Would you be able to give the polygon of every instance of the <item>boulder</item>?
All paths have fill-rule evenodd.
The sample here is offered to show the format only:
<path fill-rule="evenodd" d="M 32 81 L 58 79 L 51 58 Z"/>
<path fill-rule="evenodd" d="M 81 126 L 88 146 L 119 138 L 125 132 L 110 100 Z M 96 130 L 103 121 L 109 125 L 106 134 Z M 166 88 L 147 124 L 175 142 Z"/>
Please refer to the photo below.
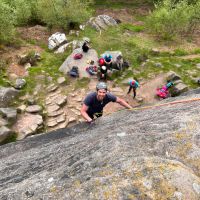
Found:
<path fill-rule="evenodd" d="M 98 31 L 105 30 L 110 26 L 116 26 L 117 24 L 116 20 L 113 18 L 107 15 L 98 15 L 100 16 L 90 18 L 90 20 L 86 23 L 88 24 Z"/>
<path fill-rule="evenodd" d="M 63 33 L 57 32 L 55 33 L 49 37 L 48 42 L 48 48 L 51 50 L 53 50 L 61 46 L 62 44 L 67 43 L 67 39 L 65 34 Z"/>
<path fill-rule="evenodd" d="M 87 73 L 86 68 L 89 65 L 87 64 L 88 60 L 94 60 L 94 65 L 98 66 L 98 55 L 96 51 L 97 50 L 92 49 L 88 49 L 90 50 L 86 53 L 82 52 L 82 50 L 83 49 L 79 48 L 73 51 L 71 55 L 70 54 L 61 66 L 60 65 L 59 71 L 64 73 L 65 74 L 66 74 L 71 70 L 73 66 L 77 66 L 79 71 L 79 74 L 80 78 L 85 77 L 89 77 L 91 76 Z M 82 53 L 83 57 L 80 59 L 75 60 L 74 57 L 75 53 L 76 54 L 78 53 Z"/>
<path fill-rule="evenodd" d="M 64 44 L 59 47 L 54 53 L 58 54 L 59 53 L 64 53 L 64 52 L 67 48 L 71 48 L 73 44 L 73 42 L 69 42 L 69 43 Z"/>
<path fill-rule="evenodd" d="M 179 82 L 179 83 L 174 85 L 170 90 L 171 95 L 172 97 L 177 96 L 187 91 L 188 91 L 188 86 L 183 83 L 184 82 Z"/>
<path fill-rule="evenodd" d="M 66 84 L 66 78 L 64 77 L 60 77 L 57 79 L 57 83 L 60 85 L 64 84 L 65 82 Z"/>
<path fill-rule="evenodd" d="M 42 116 L 37 114 L 33 114 L 25 113 L 24 115 L 20 116 L 15 124 L 13 129 L 14 129 L 17 134 L 17 139 L 19 139 L 19 140 L 31 135 L 37 133 L 38 129 L 40 129 L 43 125 L 43 120 Z"/>
<path fill-rule="evenodd" d="M 154 66 L 159 68 L 163 67 L 162 63 L 155 63 Z"/>
<path fill-rule="evenodd" d="M 0 116 L 0 127 L 3 126 L 4 126 L 8 125 L 8 121 L 4 119 L 4 118 Z"/>
<path fill-rule="evenodd" d="M 23 105 L 18 106 L 17 109 L 17 113 L 23 113 L 25 111 L 26 107 L 27 106 L 23 104 Z"/>
<path fill-rule="evenodd" d="M 9 123 L 12 124 L 16 121 L 17 117 L 17 110 L 14 108 L 0 108 L 0 114 L 5 118 L 6 118 Z"/>
<path fill-rule="evenodd" d="M 11 135 L 12 131 L 8 128 L 4 126 L 0 127 L 0 143 L 1 143 Z"/>
<path fill-rule="evenodd" d="M 9 106 L 9 105 L 12 101 L 15 97 L 16 98 L 19 93 L 19 91 L 11 87 L 7 88 L 3 87 L 0 87 L 0 107 L 5 107 Z"/>
<path fill-rule="evenodd" d="M 15 86 L 15 89 L 22 89 L 26 84 L 26 80 L 24 79 L 18 78 L 17 80 L 16 78 L 15 84 L 14 88 Z"/>
<path fill-rule="evenodd" d="M 160 54 L 160 50 L 156 48 L 152 48 L 150 53 L 155 56 L 158 56 Z"/>
<path fill-rule="evenodd" d="M 25 110 L 26 112 L 31 113 L 37 113 L 41 111 L 42 111 L 42 107 L 38 105 L 30 105 L 32 106 L 28 106 Z"/>
<path fill-rule="evenodd" d="M 173 82 L 177 80 L 180 80 L 182 78 L 174 72 L 173 71 L 169 71 L 171 72 L 168 72 L 166 78 L 167 76 L 166 80 L 167 78 L 167 81 L 172 81 Z"/>
<path fill-rule="evenodd" d="M 199 70 L 200 68 L 200 63 L 197 63 L 196 66 Z"/>

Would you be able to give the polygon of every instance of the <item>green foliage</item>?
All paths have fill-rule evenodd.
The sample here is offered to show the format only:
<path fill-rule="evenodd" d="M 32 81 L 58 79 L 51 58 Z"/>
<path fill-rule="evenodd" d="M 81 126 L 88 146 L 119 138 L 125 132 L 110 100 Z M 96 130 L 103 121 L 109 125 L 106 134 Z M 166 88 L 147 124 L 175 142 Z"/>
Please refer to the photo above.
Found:
<path fill-rule="evenodd" d="M 147 19 L 146 21 L 146 25 L 149 30 L 154 33 L 161 38 L 166 39 L 173 39 L 177 36 L 179 35 L 183 35 L 189 32 L 191 32 L 191 27 L 192 25 L 193 29 L 197 27 L 197 25 L 200 21 L 199 15 L 200 15 L 198 11 L 197 11 L 200 7 L 199 3 L 195 4 L 190 4 L 189 6 L 188 1 L 184 0 L 177 2 L 172 1 L 174 0 L 165 0 L 161 3 L 156 4 L 156 8 Z"/>
<path fill-rule="evenodd" d="M 183 49 L 175 49 L 174 54 L 176 56 L 183 56 L 188 55 L 187 51 L 186 51 Z"/>
<path fill-rule="evenodd" d="M 13 38 L 15 30 L 14 27 L 15 22 L 15 18 L 13 14 L 13 9 L 8 5 L 2 1 L 0 1 L 0 32 L 0 43 L 3 42 L 7 42 L 12 38 Z"/>
<path fill-rule="evenodd" d="M 27 84 L 26 85 L 23 92 L 25 93 L 27 92 L 31 94 L 32 94 L 37 84 L 47 85 L 49 82 L 47 77 L 52 77 L 52 82 L 55 82 L 58 77 L 63 76 L 63 74 L 62 73 L 58 71 L 58 69 L 64 61 L 68 55 L 68 52 L 67 52 L 63 54 L 55 54 L 51 52 L 43 52 L 41 55 L 42 60 L 37 63 L 37 66 L 29 68 L 29 75 L 26 79 Z M 37 77 L 41 75 L 43 75 L 44 78 L 39 78 Z M 45 91 L 41 91 L 41 93 L 43 92 Z"/>
<path fill-rule="evenodd" d="M 75 87 L 75 89 L 82 88 L 83 88 L 87 87 L 90 81 L 90 79 L 86 77 L 84 77 L 80 79 L 76 82 Z"/>
<path fill-rule="evenodd" d="M 144 26 L 138 25 L 126 24 L 122 23 L 124 24 L 121 24 L 121 26 L 124 30 L 128 30 L 134 32 L 140 32 L 144 30 Z"/>
<path fill-rule="evenodd" d="M 2 142 L 1 141 L 0 145 L 3 145 L 9 143 L 16 142 L 17 138 L 17 134 L 14 133 L 12 134 Z"/>
<path fill-rule="evenodd" d="M 84 1 L 80 0 L 70 0 L 66 1 L 62 0 L 38 0 L 38 13 L 41 18 L 42 18 L 43 22 L 47 24 L 50 27 L 55 26 L 59 27 L 66 28 L 71 22 L 79 24 L 86 20 L 91 14 L 90 4 L 92 3 L 92 0 L 88 0 Z"/>

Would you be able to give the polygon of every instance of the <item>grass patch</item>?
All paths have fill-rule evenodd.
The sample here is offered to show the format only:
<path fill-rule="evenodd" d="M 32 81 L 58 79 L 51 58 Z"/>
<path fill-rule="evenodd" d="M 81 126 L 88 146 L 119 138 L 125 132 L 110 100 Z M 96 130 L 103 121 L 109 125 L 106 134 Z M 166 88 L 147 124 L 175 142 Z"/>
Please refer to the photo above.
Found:
<path fill-rule="evenodd" d="M 55 54 L 51 52 L 46 52 L 46 51 L 41 54 L 42 60 L 39 62 L 38 62 L 36 66 L 29 68 L 29 75 L 26 79 L 27 83 L 25 88 L 23 89 L 25 94 L 27 92 L 31 94 L 32 94 L 37 84 L 40 82 L 43 84 L 48 85 L 46 84 L 51 84 L 49 80 L 48 82 L 48 77 L 50 77 L 52 78 L 52 82 L 55 82 L 58 77 L 63 76 L 63 74 L 57 70 L 59 69 L 59 68 L 66 58 L 68 56 L 69 52 L 67 52 L 63 54 Z M 38 77 L 38 76 L 40 76 L 39 80 Z M 41 77 L 43 76 L 44 78 Z"/>
<path fill-rule="evenodd" d="M 90 78 L 84 77 L 82 78 L 77 80 L 75 84 L 75 89 L 86 88 L 88 85 L 90 81 Z"/>
<path fill-rule="evenodd" d="M 2 143 L 1 141 L 0 145 L 8 144 L 6 143 L 16 142 L 17 138 L 17 134 L 15 133 L 11 134 L 9 137 L 8 135 L 8 139 L 7 137 Z"/>
<path fill-rule="evenodd" d="M 120 25 L 123 30 L 128 30 L 134 32 L 140 32 L 144 30 L 144 26 L 140 25 L 135 25 L 123 23 Z"/>
<path fill-rule="evenodd" d="M 188 55 L 188 52 L 183 49 L 175 49 L 174 54 L 176 56 L 183 56 Z"/>

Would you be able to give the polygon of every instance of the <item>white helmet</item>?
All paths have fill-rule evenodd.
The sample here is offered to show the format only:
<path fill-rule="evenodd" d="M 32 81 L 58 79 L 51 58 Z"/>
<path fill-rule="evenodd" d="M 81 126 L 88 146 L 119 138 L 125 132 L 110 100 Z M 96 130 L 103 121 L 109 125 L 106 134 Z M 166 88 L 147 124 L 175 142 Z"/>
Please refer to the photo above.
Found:
<path fill-rule="evenodd" d="M 105 70 L 106 70 L 106 66 L 102 66 L 102 69 Z"/>

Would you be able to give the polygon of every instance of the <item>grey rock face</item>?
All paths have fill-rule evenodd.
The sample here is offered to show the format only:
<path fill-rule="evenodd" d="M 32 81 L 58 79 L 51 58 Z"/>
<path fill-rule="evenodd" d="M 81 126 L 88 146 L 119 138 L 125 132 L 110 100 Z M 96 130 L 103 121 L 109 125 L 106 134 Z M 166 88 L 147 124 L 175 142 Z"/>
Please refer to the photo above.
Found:
<path fill-rule="evenodd" d="M 10 88 L 0 87 L 0 107 L 5 107 L 9 106 L 9 105 L 16 96 L 18 95 L 19 91 L 18 91 L 15 89 L 11 87 Z"/>
<path fill-rule="evenodd" d="M 57 48 L 61 45 L 67 42 L 67 39 L 65 34 L 64 33 L 56 32 L 58 33 L 54 33 L 50 38 L 49 36 L 48 43 L 49 41 L 48 48 L 52 50 L 53 49 Z"/>
<path fill-rule="evenodd" d="M 174 72 L 173 71 L 169 71 L 171 72 L 168 72 L 167 77 L 168 82 L 169 81 L 173 81 L 171 82 L 178 80 L 180 80 L 182 78 Z"/>
<path fill-rule="evenodd" d="M 98 31 L 102 30 L 106 30 L 109 26 L 113 26 L 117 25 L 117 22 L 111 17 L 107 15 L 98 15 L 100 16 L 90 18 L 90 21 L 89 19 L 88 24 L 92 26 L 92 27 Z"/>
<path fill-rule="evenodd" d="M 14 108 L 0 108 L 0 113 L 3 117 L 7 119 L 7 121 L 11 124 L 15 122 L 17 117 L 17 110 Z"/>
<path fill-rule="evenodd" d="M 15 83 L 15 87 L 14 85 L 15 89 L 22 89 L 26 84 L 26 80 L 24 79 L 18 78 Z"/>
<path fill-rule="evenodd" d="M 170 98 L 164 103 L 169 103 L 173 102 L 173 105 L 169 104 L 155 107 L 149 107 L 145 109 L 139 108 L 133 111 L 122 111 L 99 119 L 92 125 L 82 124 L 66 129 L 55 131 L 48 134 L 36 136 L 16 143 L 0 147 L 0 199 L 45 199 L 62 200 L 71 199 L 75 200 L 112 199 L 151 199 L 175 199 L 180 198 L 194 200 L 199 200 L 200 172 L 199 157 L 200 159 L 200 131 L 199 114 L 200 110 L 199 101 L 193 101 L 194 98 L 200 98 L 200 94 L 196 94 L 192 96 L 182 96 L 178 98 Z M 184 103 L 174 103 L 181 100 L 191 100 Z"/>
<path fill-rule="evenodd" d="M 42 111 L 42 107 L 38 105 L 31 105 L 33 106 L 28 106 L 25 110 L 27 111 L 25 112 L 32 113 L 37 113 L 41 111 Z"/>
<path fill-rule="evenodd" d="M 185 92 L 188 91 L 188 86 L 181 82 L 179 82 L 179 83 L 174 85 L 171 91 L 171 95 L 174 96 L 180 95 L 180 94 Z"/>
<path fill-rule="evenodd" d="M 38 129 L 40 129 L 41 128 L 43 124 L 43 120 L 42 116 L 37 114 L 32 114 L 26 113 L 18 119 L 15 125 L 14 129 L 16 133 L 18 133 L 17 139 L 20 140 L 24 138 L 33 134 L 37 133 Z"/>

